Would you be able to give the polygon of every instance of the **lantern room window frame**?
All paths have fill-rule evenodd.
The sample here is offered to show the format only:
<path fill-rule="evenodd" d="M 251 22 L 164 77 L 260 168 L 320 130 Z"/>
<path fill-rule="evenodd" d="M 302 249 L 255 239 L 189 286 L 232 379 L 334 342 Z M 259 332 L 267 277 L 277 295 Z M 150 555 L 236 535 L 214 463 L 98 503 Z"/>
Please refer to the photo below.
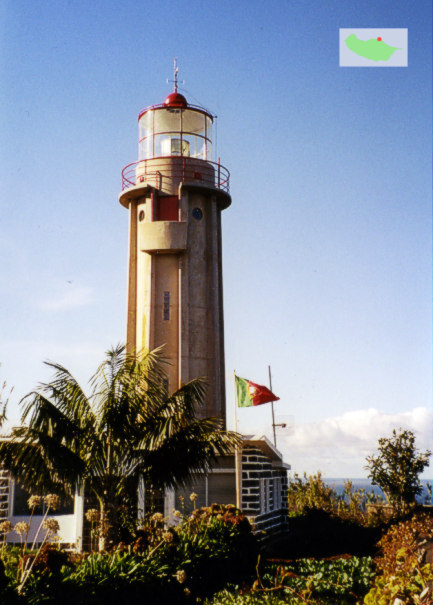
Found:
<path fill-rule="evenodd" d="M 194 159 L 212 160 L 212 132 L 213 116 L 201 107 L 190 105 L 184 108 L 161 105 L 154 105 L 140 112 L 138 119 L 139 125 L 139 160 L 145 160 L 163 157 L 190 157 Z M 157 112 L 165 112 L 179 117 L 174 121 L 178 128 L 172 128 L 155 131 L 158 127 Z M 165 137 L 180 139 L 179 153 L 166 155 L 162 155 L 161 144 Z M 203 127 L 195 130 L 185 129 L 185 123 L 188 117 L 188 111 L 192 114 L 201 114 L 203 118 Z M 183 152 L 188 145 L 190 149 L 189 155 Z M 189 144 L 184 147 L 184 140 Z M 202 142 L 202 147 L 197 145 Z M 151 124 L 146 124 L 147 120 Z"/>

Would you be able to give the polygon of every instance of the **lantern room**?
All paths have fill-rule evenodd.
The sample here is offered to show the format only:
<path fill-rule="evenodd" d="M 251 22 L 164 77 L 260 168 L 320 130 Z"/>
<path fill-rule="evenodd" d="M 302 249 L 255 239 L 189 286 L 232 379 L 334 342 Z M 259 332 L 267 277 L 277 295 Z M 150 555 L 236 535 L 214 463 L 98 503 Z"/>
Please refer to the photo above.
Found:
<path fill-rule="evenodd" d="M 127 195 L 121 194 L 120 202 L 127 207 L 131 196 L 138 194 L 138 189 L 152 187 L 162 194 L 171 196 L 179 194 L 179 186 L 187 184 L 202 187 L 216 189 L 227 194 L 224 204 L 229 205 L 229 171 L 218 162 L 212 162 L 212 131 L 213 117 L 211 113 L 202 107 L 189 104 L 186 99 L 177 89 L 177 68 L 175 62 L 175 90 L 167 96 L 162 104 L 154 105 L 146 108 L 139 115 L 139 148 L 138 161 L 129 164 L 122 170 L 122 191 L 131 190 Z"/>
<path fill-rule="evenodd" d="M 212 115 L 202 108 L 188 104 L 184 96 L 176 91 L 167 96 L 163 104 L 150 107 L 142 111 L 139 116 L 139 160 L 167 157 L 188 157 L 208 161 L 212 161 L 212 127 L 213 119 Z"/>

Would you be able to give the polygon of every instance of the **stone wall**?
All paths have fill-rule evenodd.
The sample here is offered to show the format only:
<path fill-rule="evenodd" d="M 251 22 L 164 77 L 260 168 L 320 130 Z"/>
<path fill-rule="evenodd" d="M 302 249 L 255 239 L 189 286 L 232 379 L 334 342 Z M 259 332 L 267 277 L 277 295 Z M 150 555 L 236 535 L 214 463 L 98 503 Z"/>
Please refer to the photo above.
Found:
<path fill-rule="evenodd" d="M 281 531 L 287 528 L 287 519 L 288 501 L 287 490 L 288 486 L 287 471 L 282 465 L 275 465 L 257 448 L 248 446 L 243 448 L 242 457 L 242 498 L 241 507 L 243 511 L 250 519 L 254 526 L 256 532 L 264 531 L 268 533 L 276 531 Z"/>
<path fill-rule="evenodd" d="M 8 519 L 9 514 L 12 514 L 12 509 L 10 512 L 9 508 L 11 506 L 9 501 L 10 495 L 10 480 L 8 472 L 5 470 L 0 468 L 0 522 Z"/>

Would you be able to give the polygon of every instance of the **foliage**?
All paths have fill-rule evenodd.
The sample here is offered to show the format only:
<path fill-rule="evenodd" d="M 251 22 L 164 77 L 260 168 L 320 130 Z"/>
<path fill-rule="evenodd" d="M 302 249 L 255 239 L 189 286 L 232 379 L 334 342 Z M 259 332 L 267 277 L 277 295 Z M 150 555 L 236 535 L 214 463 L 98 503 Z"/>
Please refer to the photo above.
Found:
<path fill-rule="evenodd" d="M 10 605 L 24 604 L 25 602 L 24 598 L 19 595 L 15 589 L 21 557 L 22 557 L 22 548 L 8 545 L 3 545 L 1 549 L 0 560 L 0 603 Z"/>
<path fill-rule="evenodd" d="M 337 492 L 331 487 L 324 483 L 320 471 L 316 474 L 307 476 L 305 472 L 302 478 L 296 473 L 289 478 L 288 491 L 288 507 L 290 512 L 303 513 L 308 509 L 313 508 L 317 508 L 329 511 L 335 510 L 339 498 Z"/>
<path fill-rule="evenodd" d="M 225 590 L 213 597 L 207 604 L 229 605 L 265 603 L 271 605 L 278 605 L 282 603 L 293 603 L 338 604 L 353 603 L 368 590 L 374 575 L 371 558 L 358 558 L 354 557 L 349 559 L 324 560 L 302 559 L 289 564 L 279 565 L 267 565 L 262 576 L 258 578 L 250 590 Z"/>
<path fill-rule="evenodd" d="M 156 513 L 150 518 L 150 522 L 142 530 L 133 548 L 135 552 L 150 550 L 160 567 L 168 566 L 174 574 L 182 571 L 185 575 L 184 585 L 192 595 L 202 597 L 222 588 L 228 581 L 238 581 L 251 578 L 258 555 L 258 547 L 256 539 L 253 535 L 249 521 L 234 505 L 222 505 L 214 504 L 209 507 L 198 508 L 178 526 L 168 531 L 164 529 L 162 515 Z"/>
<path fill-rule="evenodd" d="M 330 603 L 334 600 L 341 603 L 344 599 L 355 601 L 358 596 L 365 593 L 368 589 L 374 574 L 372 567 L 372 561 L 370 557 L 360 558 L 354 557 L 347 559 L 338 559 L 329 561 L 310 559 L 301 559 L 292 564 L 276 567 L 274 584 L 290 587 L 302 596 L 323 599 Z"/>
<path fill-rule="evenodd" d="M 281 591 L 264 593 L 260 592 L 251 592 L 247 593 L 235 587 L 228 587 L 218 593 L 212 598 L 205 601 L 205 605 L 285 605 L 289 603 L 292 605 L 304 604 L 305 600 L 295 596 L 291 596 L 289 601 L 287 600 L 288 596 L 286 592 Z M 314 603 L 310 599 L 309 603 Z"/>
<path fill-rule="evenodd" d="M 388 500 L 399 513 L 403 513 L 415 504 L 416 496 L 422 492 L 419 476 L 429 464 L 430 450 L 422 453 L 415 448 L 415 437 L 412 431 L 400 429 L 399 433 L 394 429 L 391 438 L 379 438 L 379 455 L 366 457 L 367 464 L 365 468 L 369 471 L 369 477 L 374 485 L 378 485 L 384 492 Z"/>
<path fill-rule="evenodd" d="M 177 567 L 183 566 L 189 579 L 188 586 L 193 594 L 200 596 L 208 595 L 220 589 L 228 582 L 250 579 L 254 570 L 258 554 L 258 547 L 256 539 L 253 535 L 249 521 L 234 505 L 214 505 L 198 509 L 193 512 L 188 522 L 183 524 L 178 534 L 179 542 L 177 549 L 178 557 Z"/>
<path fill-rule="evenodd" d="M 77 486 L 86 485 L 98 499 L 100 513 L 100 549 L 106 549 L 111 539 L 115 541 L 119 528 L 118 510 L 120 506 L 134 505 L 140 475 L 148 484 L 158 488 L 185 484 L 191 473 L 203 472 L 217 455 L 229 452 L 238 441 L 236 434 L 221 430 L 221 420 L 216 418 L 199 419 L 197 413 L 204 400 L 205 388 L 203 381 L 198 379 L 191 381 L 169 396 L 164 389 L 162 363 L 158 351 L 139 356 L 126 355 L 123 345 L 110 351 L 90 381 L 91 392 L 88 397 L 68 370 L 56 363 L 47 363 L 54 371 L 53 381 L 42 385 L 23 399 L 23 426 L 13 429 L 12 440 L 0 444 L 0 451 L 4 466 L 14 474 L 22 485 L 34 493 L 52 492 L 73 494 Z"/>
<path fill-rule="evenodd" d="M 340 494 L 332 487 L 324 483 L 320 472 L 308 476 L 305 472 L 302 478 L 296 473 L 289 479 L 288 492 L 288 498 L 289 516 L 296 516 L 304 514 L 313 509 L 322 510 L 346 520 L 350 520 L 365 525 L 376 525 L 381 522 L 380 516 L 369 512 L 367 505 L 380 503 L 383 499 L 372 492 L 367 492 L 363 489 L 354 489 L 351 481 L 346 480 L 344 484 L 344 492 Z"/>
<path fill-rule="evenodd" d="M 2 548 L 0 557 L 2 565 L 6 575 L 10 581 L 16 580 L 17 576 L 17 571 L 19 567 L 21 558 L 23 554 L 22 547 L 7 545 Z"/>
<path fill-rule="evenodd" d="M 14 389 L 14 387 L 9 388 L 4 380 L 0 388 L 0 428 L 3 424 L 7 418 L 6 414 L 9 401 L 11 395 Z"/>
<path fill-rule="evenodd" d="M 152 515 L 138 532 L 136 541 L 128 546 L 121 544 L 112 552 L 93 553 L 87 556 L 68 555 L 46 544 L 40 552 L 27 553 L 17 561 L 16 554 L 13 559 L 7 546 L 3 554 L 4 559 L 14 563 L 14 574 L 7 574 L 10 582 L 18 588 L 17 567 L 25 565 L 27 560 L 34 561 L 33 569 L 22 589 L 22 595 L 28 605 L 52 604 L 73 605 L 106 605 L 113 602 L 141 602 L 145 596 L 146 605 L 169 603 L 181 604 L 203 598 L 222 588 L 228 580 L 239 582 L 252 579 L 257 557 L 257 543 L 247 519 L 235 506 L 214 505 L 206 508 L 197 509 L 175 527 L 168 528 L 164 526 L 164 518 L 159 512 Z"/>
<path fill-rule="evenodd" d="M 365 597 L 364 604 L 369 605 L 387 605 L 397 598 L 404 600 L 405 605 L 425 603 L 431 603 L 431 597 L 427 585 L 433 581 L 432 565 L 425 562 L 426 546 L 426 540 L 433 540 L 433 520 L 427 513 L 417 513 L 411 518 L 391 527 L 378 544 L 383 552 L 376 560 L 378 575 L 375 580 L 374 586 Z"/>
<path fill-rule="evenodd" d="M 60 576 L 50 573 L 41 573 L 32 575 L 32 581 L 27 584 L 25 592 L 29 605 L 37 605 L 45 603 L 54 605 L 58 603 L 69 605 L 77 603 L 88 605 L 104 605 L 111 603 L 135 601 L 146 595 L 146 602 L 150 605 L 166 602 L 183 603 L 185 596 L 181 586 L 173 578 L 169 577 L 168 570 L 163 567 L 158 567 L 158 561 L 151 559 L 147 559 L 131 553 L 118 551 L 111 554 L 105 553 L 94 553 L 82 561 L 73 569 L 64 567 Z"/>

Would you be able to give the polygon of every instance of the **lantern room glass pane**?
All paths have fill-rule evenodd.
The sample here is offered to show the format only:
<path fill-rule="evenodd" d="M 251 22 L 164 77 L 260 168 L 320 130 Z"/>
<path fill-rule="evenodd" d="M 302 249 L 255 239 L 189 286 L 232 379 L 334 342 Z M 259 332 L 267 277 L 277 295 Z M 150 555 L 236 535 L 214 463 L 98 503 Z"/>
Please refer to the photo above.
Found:
<path fill-rule="evenodd" d="M 173 132 L 181 132 L 181 126 L 182 110 L 176 109 L 161 109 L 156 111 L 155 110 L 154 129 L 154 133 Z"/>
<path fill-rule="evenodd" d="M 144 112 L 139 121 L 139 160 L 160 157 L 176 156 L 191 157 L 207 160 L 212 160 L 211 140 L 212 132 L 212 118 L 203 112 L 198 110 L 160 107 Z"/>

